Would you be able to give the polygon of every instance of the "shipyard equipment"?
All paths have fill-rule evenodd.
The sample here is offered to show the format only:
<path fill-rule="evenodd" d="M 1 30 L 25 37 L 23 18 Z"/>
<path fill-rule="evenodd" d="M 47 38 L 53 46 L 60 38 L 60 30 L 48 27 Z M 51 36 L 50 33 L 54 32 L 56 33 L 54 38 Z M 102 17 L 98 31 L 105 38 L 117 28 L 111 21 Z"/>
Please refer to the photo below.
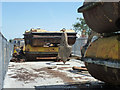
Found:
<path fill-rule="evenodd" d="M 78 9 L 78 12 L 82 12 L 85 20 L 88 25 L 92 30 L 92 32 L 90 36 L 87 44 L 83 47 L 82 52 L 83 53 L 82 60 L 84 61 L 87 68 L 90 74 L 97 79 L 98 79 L 107 83 L 113 84 L 116 85 L 120 85 L 120 31 L 120 2 L 84 2 L 83 6 Z M 92 38 L 95 34 L 98 38 L 92 42 L 90 42 Z"/>
<path fill-rule="evenodd" d="M 30 31 L 26 31 L 24 35 L 25 45 L 25 56 L 27 60 L 28 60 L 45 59 L 43 60 L 48 59 L 54 59 L 58 60 L 62 58 L 61 55 L 63 54 L 59 54 L 63 51 L 62 46 L 63 46 L 61 42 L 65 40 L 65 39 L 62 39 L 62 35 L 65 38 L 66 36 L 67 42 L 70 46 L 74 44 L 76 40 L 76 32 L 72 30 L 69 30 L 63 29 L 60 31 L 48 31 L 40 29 L 31 29 Z M 68 54 L 70 52 L 69 50 Z"/>

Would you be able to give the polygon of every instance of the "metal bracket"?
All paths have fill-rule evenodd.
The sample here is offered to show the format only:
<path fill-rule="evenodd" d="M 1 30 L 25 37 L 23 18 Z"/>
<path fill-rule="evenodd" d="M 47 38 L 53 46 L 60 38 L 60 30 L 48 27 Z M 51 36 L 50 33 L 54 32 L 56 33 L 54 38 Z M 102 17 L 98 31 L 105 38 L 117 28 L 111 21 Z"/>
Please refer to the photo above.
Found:
<path fill-rule="evenodd" d="M 65 33 L 64 31 L 61 38 L 60 47 L 59 45 L 58 57 L 63 61 L 64 65 L 65 63 L 69 57 L 71 53 L 72 47 L 73 46 L 68 45 L 68 39 L 66 31 Z"/>

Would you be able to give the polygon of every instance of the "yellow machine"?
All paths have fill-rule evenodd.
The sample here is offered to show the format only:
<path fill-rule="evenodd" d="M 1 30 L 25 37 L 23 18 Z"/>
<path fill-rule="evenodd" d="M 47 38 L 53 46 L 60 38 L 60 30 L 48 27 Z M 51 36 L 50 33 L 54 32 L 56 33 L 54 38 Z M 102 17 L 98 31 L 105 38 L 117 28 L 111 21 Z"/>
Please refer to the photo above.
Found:
<path fill-rule="evenodd" d="M 67 33 L 68 40 L 68 44 L 71 45 L 73 45 L 75 43 L 76 37 L 76 33 L 72 30 L 64 30 L 66 29 L 59 31 L 48 31 L 40 29 L 32 29 L 29 31 L 25 31 L 24 37 L 25 43 L 25 55 L 26 59 L 30 60 L 43 59 L 56 59 L 60 58 L 58 56 L 58 48 L 60 44 L 61 40 L 61 36 L 63 33 L 63 31 Z"/>

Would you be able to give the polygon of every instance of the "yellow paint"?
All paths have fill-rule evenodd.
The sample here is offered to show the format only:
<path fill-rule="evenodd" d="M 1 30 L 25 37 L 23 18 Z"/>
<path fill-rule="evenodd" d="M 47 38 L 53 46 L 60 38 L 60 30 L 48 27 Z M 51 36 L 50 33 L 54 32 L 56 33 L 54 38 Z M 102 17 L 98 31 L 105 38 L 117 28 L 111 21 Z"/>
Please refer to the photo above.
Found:
<path fill-rule="evenodd" d="M 30 31 L 28 30 L 25 31 L 25 33 L 37 32 L 41 33 L 39 32 L 46 32 L 44 33 L 48 32 L 55 33 L 64 32 L 62 30 L 58 31 L 48 31 L 41 29 L 31 29 Z M 74 30 L 70 29 L 65 29 L 65 32 L 76 32 Z"/>
<path fill-rule="evenodd" d="M 18 49 L 19 49 L 19 47 L 15 46 L 14 48 L 14 52 L 12 53 L 19 53 L 15 50 Z"/>
<path fill-rule="evenodd" d="M 14 53 L 18 53 L 15 49 L 14 52 Z"/>
<path fill-rule="evenodd" d="M 23 47 L 23 51 L 25 51 L 25 44 Z"/>
<path fill-rule="evenodd" d="M 27 46 L 26 44 L 25 51 L 34 52 L 58 52 L 58 47 L 32 47 L 32 46 L 28 44 Z"/>
<path fill-rule="evenodd" d="M 88 47 L 87 51 L 85 56 L 88 57 L 92 57 L 106 59 L 120 60 L 120 41 L 116 40 L 119 38 L 117 37 L 120 37 L 120 36 L 112 36 L 112 37 L 101 38 L 92 43 L 91 46 Z"/>

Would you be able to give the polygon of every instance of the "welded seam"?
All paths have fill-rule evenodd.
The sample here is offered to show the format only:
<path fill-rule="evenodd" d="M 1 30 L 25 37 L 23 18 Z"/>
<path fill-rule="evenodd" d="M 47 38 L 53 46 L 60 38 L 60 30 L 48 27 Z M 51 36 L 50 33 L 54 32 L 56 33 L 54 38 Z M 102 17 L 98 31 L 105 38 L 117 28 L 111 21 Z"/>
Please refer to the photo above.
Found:
<path fill-rule="evenodd" d="M 120 68 L 120 61 L 119 61 L 115 60 L 117 61 L 113 60 L 115 61 L 111 60 L 107 60 L 99 59 L 85 58 L 82 58 L 83 61 L 89 63 L 94 64 L 101 65 L 113 68 Z"/>

